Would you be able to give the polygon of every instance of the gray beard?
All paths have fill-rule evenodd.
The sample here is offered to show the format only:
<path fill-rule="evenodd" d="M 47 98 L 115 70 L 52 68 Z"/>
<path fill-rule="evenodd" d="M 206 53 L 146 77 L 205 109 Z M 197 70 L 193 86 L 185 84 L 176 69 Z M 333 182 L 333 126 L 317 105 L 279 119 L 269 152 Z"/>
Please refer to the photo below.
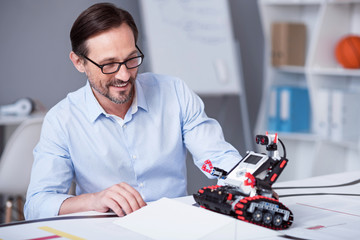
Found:
<path fill-rule="evenodd" d="M 125 97 L 127 98 L 121 99 L 120 99 L 110 96 L 109 93 L 104 92 L 102 91 L 96 86 L 89 80 L 90 86 L 94 89 L 99 93 L 107 98 L 114 103 L 119 104 L 123 104 L 128 102 L 132 99 L 133 95 L 134 87 L 134 81 L 131 81 L 132 87 L 130 92 L 128 96 Z"/>
<path fill-rule="evenodd" d="M 132 99 L 133 95 L 133 90 L 131 90 L 128 96 L 124 99 L 120 100 L 112 97 L 107 94 L 103 95 L 104 96 L 106 97 L 113 102 L 117 104 L 123 104 L 128 102 Z"/>

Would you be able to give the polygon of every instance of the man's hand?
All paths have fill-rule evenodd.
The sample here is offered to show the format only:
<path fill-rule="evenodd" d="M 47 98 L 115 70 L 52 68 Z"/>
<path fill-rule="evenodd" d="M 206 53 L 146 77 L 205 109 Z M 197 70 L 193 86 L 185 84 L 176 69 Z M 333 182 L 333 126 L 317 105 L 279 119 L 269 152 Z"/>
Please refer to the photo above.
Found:
<path fill-rule="evenodd" d="M 114 211 L 118 216 L 123 216 L 132 212 L 146 205 L 139 192 L 129 185 L 123 182 L 112 186 L 102 191 L 95 193 L 85 194 L 69 198 L 64 201 L 60 208 L 59 215 L 72 213 L 76 212 L 87 211 L 91 211 L 106 212 L 110 209 Z"/>
<path fill-rule="evenodd" d="M 95 211 L 106 212 L 110 209 L 114 211 L 118 216 L 123 216 L 132 212 L 146 205 L 140 194 L 136 190 L 126 183 L 122 182 L 124 183 L 117 184 L 100 192 L 93 194 L 92 204 Z"/>

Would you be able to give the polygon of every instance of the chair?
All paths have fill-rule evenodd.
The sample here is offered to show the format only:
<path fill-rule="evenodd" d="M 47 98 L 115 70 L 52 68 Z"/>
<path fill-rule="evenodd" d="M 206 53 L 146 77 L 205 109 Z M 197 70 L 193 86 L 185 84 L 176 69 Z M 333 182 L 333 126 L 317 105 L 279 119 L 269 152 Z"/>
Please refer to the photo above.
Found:
<path fill-rule="evenodd" d="M 5 220 L 6 223 L 10 222 L 12 218 L 13 197 L 17 199 L 18 220 L 24 220 L 23 211 L 23 200 L 29 184 L 31 171 L 33 162 L 33 150 L 40 138 L 40 135 L 43 118 L 36 117 L 25 120 L 18 126 L 10 137 L 5 146 L 0 161 L 0 195 L 7 196 Z"/>

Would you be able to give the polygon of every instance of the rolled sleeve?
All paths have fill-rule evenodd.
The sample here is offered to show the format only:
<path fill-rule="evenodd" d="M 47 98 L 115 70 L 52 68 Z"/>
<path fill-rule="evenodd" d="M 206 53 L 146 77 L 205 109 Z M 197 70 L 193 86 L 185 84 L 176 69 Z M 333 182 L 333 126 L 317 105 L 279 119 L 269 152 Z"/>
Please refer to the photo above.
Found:
<path fill-rule="evenodd" d="M 27 201 L 25 205 L 24 212 L 26 220 L 27 220 L 57 216 L 59 212 L 61 206 L 63 202 L 64 201 L 68 198 L 72 197 L 72 195 L 64 194 L 55 194 L 43 193 L 39 193 L 32 196 L 30 196 L 29 201 Z"/>
<path fill-rule="evenodd" d="M 51 120 L 49 116 L 45 117 L 39 142 L 33 151 L 34 157 L 34 162 L 31 175 L 30 183 L 28 188 L 24 210 L 26 220 L 48 217 L 57 216 L 62 203 L 66 199 L 72 196 L 68 194 L 74 176 L 74 172 L 72 163 L 65 145 L 60 145 L 65 142 L 64 135 L 59 124 Z"/>

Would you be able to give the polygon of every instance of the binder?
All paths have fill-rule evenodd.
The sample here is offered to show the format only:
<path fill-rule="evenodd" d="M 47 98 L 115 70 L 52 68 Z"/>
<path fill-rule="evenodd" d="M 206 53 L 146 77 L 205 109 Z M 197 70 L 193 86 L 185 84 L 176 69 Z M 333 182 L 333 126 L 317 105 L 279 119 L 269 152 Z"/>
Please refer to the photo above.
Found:
<path fill-rule="evenodd" d="M 268 130 L 272 131 L 276 131 L 278 127 L 278 119 L 277 106 L 279 105 L 277 95 L 277 89 L 273 87 L 274 88 L 271 88 L 269 103 L 268 124 Z"/>
<path fill-rule="evenodd" d="M 331 106 L 332 96 L 331 91 L 332 90 L 328 89 L 323 88 L 325 89 L 319 89 L 316 99 L 318 106 L 320 106 L 317 110 L 314 117 L 314 131 L 322 137 L 326 138 L 330 136 L 331 126 L 331 111 L 332 111 Z"/>
<path fill-rule="evenodd" d="M 308 132 L 310 129 L 310 104 L 308 90 L 305 88 L 290 86 L 277 86 L 272 89 L 271 95 L 271 101 L 269 101 L 269 107 L 268 128 L 270 131 L 287 132 Z M 274 106 L 274 102 L 276 102 L 275 110 L 269 111 Z M 274 99 L 274 93 L 276 97 L 276 101 Z"/>
<path fill-rule="evenodd" d="M 359 108 L 360 94 L 348 91 L 338 90 L 333 90 L 331 95 L 331 127 L 330 136 L 332 140 L 337 141 L 359 141 L 360 127 L 359 122 L 360 112 Z"/>

